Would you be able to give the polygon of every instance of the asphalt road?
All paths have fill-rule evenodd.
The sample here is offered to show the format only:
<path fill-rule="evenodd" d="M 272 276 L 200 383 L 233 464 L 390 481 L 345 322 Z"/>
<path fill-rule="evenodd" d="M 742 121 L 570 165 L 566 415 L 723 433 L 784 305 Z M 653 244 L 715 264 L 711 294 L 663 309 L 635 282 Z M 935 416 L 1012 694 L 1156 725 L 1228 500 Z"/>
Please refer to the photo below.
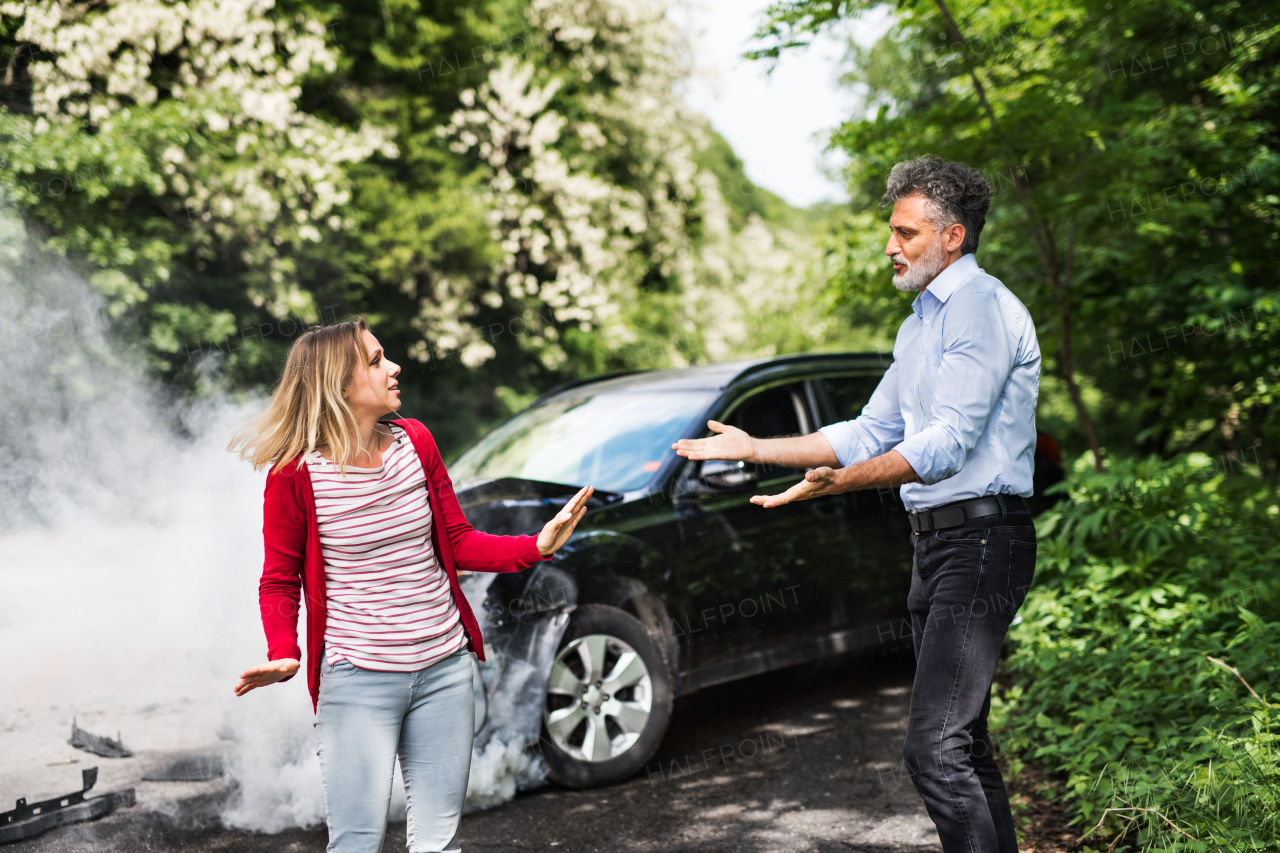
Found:
<path fill-rule="evenodd" d="M 495 853 L 534 850 L 564 853 L 618 850 L 715 853 L 788 853 L 792 851 L 910 853 L 940 850 L 937 835 L 900 763 L 911 681 L 910 656 L 886 649 L 886 654 L 775 673 L 703 691 L 678 702 L 669 733 L 648 769 L 622 785 L 583 792 L 550 786 L 521 794 L 509 804 L 463 818 L 461 833 L 462 850 Z M 171 809 L 127 809 L 90 824 L 66 827 L 5 847 L 4 853 L 134 853 L 138 851 L 192 851 L 196 853 L 311 853 L 325 850 L 327 835 L 323 827 L 266 835 L 221 829 L 216 820 L 218 794 L 183 800 Z M 405 825 L 391 824 L 383 851 L 405 851 Z"/>

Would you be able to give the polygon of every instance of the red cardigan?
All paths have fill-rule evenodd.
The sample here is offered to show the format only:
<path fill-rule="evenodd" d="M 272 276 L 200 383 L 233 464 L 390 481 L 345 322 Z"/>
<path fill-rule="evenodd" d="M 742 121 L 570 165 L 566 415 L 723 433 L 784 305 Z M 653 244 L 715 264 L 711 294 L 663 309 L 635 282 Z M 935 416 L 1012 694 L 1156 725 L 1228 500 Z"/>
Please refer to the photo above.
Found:
<path fill-rule="evenodd" d="M 264 567 L 259 589 L 261 615 L 268 643 L 268 659 L 303 659 L 297 637 L 300 592 L 305 591 L 307 604 L 307 652 L 305 663 L 314 712 L 318 703 L 322 643 L 326 630 L 327 606 L 324 565 L 321 550 L 314 498 L 308 469 L 293 462 L 267 475 L 264 500 Z M 484 661 L 483 640 L 473 613 L 459 587 L 456 570 L 495 572 L 521 571 L 544 559 L 537 548 L 535 536 L 495 536 L 474 530 L 461 510 L 437 446 L 428 430 L 417 420 L 392 421 L 406 431 L 426 472 L 428 496 L 433 518 L 432 541 L 436 556 L 446 573 L 472 651 Z"/>

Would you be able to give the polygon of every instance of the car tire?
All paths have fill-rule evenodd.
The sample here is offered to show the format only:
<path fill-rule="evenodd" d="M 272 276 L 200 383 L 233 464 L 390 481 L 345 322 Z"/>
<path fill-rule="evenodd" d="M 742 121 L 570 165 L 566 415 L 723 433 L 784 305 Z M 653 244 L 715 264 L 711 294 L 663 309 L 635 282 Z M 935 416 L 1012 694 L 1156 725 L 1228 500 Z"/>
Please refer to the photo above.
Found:
<path fill-rule="evenodd" d="M 624 781 L 644 766 L 656 752 L 669 723 L 674 695 L 673 680 L 667 661 L 644 624 L 633 615 L 613 606 L 590 604 L 575 609 L 553 663 L 543 708 L 542 751 L 551 780 L 571 788 L 599 787 Z"/>

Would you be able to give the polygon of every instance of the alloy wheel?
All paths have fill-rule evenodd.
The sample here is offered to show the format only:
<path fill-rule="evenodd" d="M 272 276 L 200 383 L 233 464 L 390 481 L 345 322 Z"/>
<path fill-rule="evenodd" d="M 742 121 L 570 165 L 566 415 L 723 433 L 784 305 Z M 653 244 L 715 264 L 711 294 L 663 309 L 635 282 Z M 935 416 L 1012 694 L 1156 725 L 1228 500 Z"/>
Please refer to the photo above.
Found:
<path fill-rule="evenodd" d="M 618 638 L 605 634 L 591 634 L 574 639 L 561 650 L 552 665 L 544 711 L 544 720 L 548 734 L 559 749 L 576 759 L 589 762 L 604 762 L 626 753 L 641 736 L 650 718 L 653 698 L 652 679 L 647 665 L 633 647 Z"/>

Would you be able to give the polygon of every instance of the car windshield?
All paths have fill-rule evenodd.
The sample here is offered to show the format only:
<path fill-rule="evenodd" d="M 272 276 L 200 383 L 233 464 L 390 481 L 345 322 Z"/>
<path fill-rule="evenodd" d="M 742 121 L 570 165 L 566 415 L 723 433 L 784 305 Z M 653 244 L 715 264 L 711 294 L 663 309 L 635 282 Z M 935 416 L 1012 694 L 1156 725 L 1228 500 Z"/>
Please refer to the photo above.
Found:
<path fill-rule="evenodd" d="M 625 492 L 644 487 L 674 451 L 670 447 L 715 399 L 715 391 L 632 390 L 597 393 L 584 389 L 565 393 L 524 411 L 492 432 L 466 452 L 450 467 L 450 474 L 459 487 L 482 480 L 511 477 L 573 485 L 591 485 L 602 491 Z"/>

